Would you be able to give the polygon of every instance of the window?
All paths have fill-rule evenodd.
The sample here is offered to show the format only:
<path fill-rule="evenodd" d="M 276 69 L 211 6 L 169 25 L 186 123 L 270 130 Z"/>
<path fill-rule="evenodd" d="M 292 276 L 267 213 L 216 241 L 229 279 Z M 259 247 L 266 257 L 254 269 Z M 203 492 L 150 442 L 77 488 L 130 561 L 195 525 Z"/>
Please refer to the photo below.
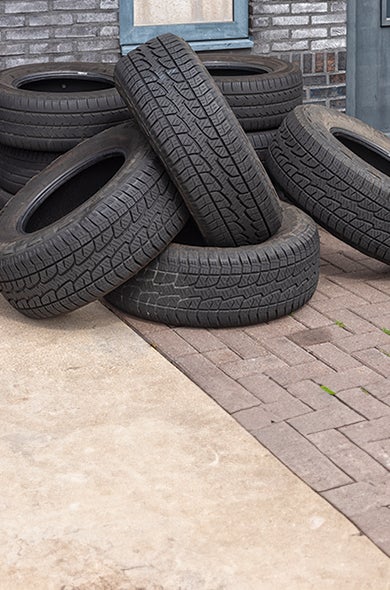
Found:
<path fill-rule="evenodd" d="M 140 44 L 162 33 L 169 32 L 176 34 L 186 39 L 195 50 L 202 50 L 251 47 L 253 43 L 248 36 L 248 0 L 164 0 L 120 0 L 120 38 L 122 53 L 126 53 Z"/>

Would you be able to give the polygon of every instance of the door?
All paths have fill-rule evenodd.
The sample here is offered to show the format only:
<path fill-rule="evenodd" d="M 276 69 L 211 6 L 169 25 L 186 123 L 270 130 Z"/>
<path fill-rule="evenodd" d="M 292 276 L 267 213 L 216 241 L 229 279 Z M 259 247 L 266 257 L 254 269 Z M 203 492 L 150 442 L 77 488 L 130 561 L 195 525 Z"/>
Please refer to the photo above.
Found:
<path fill-rule="evenodd" d="M 353 115 L 390 135 L 390 0 L 349 0 L 348 5 L 347 88 L 347 113 Z"/>

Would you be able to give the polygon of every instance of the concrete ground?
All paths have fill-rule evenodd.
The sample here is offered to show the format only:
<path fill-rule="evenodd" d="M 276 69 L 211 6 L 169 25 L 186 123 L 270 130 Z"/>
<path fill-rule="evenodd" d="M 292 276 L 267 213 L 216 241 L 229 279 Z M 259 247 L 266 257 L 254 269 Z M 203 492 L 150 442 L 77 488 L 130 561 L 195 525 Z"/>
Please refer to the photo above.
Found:
<path fill-rule="evenodd" d="M 196 385 L 98 302 L 65 317 L 37 322 L 24 317 L 0 301 L 0 317 L 2 338 L 1 405 L 1 467 L 0 590 L 160 590 L 365 589 L 386 590 L 390 588 L 390 560 L 366 537 L 361 535 L 355 526 L 290 471 Z M 233 392 L 230 396 L 232 407 L 242 398 Z M 294 447 L 286 437 L 286 447 Z M 249 390 L 242 386 L 242 397 Z"/>
<path fill-rule="evenodd" d="M 215 330 L 175 329 L 118 314 L 132 327 L 193 380 L 258 440 L 305 482 L 350 519 L 389 556 L 390 552 L 390 272 L 389 266 L 364 256 L 321 229 L 321 275 L 318 289 L 309 304 L 289 316 L 270 323 L 238 329 Z"/>

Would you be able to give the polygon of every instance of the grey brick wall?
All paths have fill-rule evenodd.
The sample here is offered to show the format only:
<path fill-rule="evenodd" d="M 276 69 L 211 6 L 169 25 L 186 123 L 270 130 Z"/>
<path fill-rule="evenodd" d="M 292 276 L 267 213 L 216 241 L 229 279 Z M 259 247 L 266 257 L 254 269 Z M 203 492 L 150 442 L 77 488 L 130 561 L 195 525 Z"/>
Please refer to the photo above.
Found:
<path fill-rule="evenodd" d="M 119 0 L 0 0 L 0 69 L 26 63 L 68 61 L 92 61 L 115 62 L 120 55 L 119 38 L 119 18 L 118 14 Z"/>
<path fill-rule="evenodd" d="M 119 0 L 0 0 L 0 69 L 25 63 L 67 61 L 92 61 L 115 62 L 120 55 L 119 38 Z M 251 34 L 255 41 L 253 52 L 276 55 L 288 60 L 298 62 L 304 73 L 306 101 L 316 102 L 343 109 L 345 104 L 346 22 L 346 0 L 313 0 L 309 1 L 285 0 L 249 0 Z"/>
<path fill-rule="evenodd" d="M 346 81 L 346 40 L 347 0 L 312 0 L 308 1 L 288 0 L 250 0 L 250 26 L 255 44 L 253 52 L 271 54 L 291 61 L 298 62 L 304 73 L 305 101 L 318 103 L 341 109 L 345 109 Z"/>

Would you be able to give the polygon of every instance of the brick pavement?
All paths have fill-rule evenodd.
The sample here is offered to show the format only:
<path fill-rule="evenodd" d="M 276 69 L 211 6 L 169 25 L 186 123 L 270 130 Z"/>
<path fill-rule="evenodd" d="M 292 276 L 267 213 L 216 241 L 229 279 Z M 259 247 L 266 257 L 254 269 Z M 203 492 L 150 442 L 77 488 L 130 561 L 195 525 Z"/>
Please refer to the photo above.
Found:
<path fill-rule="evenodd" d="M 170 327 L 143 321 L 117 312 L 120 317 L 184 372 L 289 468 L 351 520 L 386 553 L 390 555 L 390 349 L 390 296 L 389 267 L 363 255 L 321 230 L 321 275 L 318 289 L 310 303 L 287 317 L 265 324 L 241 328 L 209 330 Z"/>

